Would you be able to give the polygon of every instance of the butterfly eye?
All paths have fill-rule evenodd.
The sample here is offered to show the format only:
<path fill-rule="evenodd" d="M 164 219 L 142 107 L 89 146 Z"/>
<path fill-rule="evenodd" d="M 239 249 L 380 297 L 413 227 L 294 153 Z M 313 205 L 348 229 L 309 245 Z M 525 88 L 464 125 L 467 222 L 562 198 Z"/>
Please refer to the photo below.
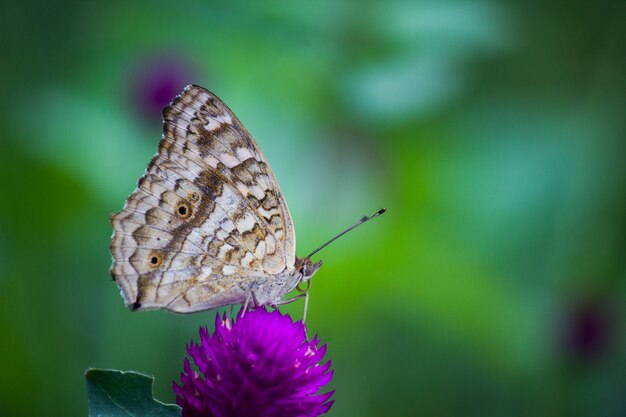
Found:
<path fill-rule="evenodd" d="M 189 217 L 191 214 L 191 209 L 187 204 L 183 203 L 180 203 L 177 209 L 177 214 L 181 217 L 185 219 Z"/>
<path fill-rule="evenodd" d="M 150 258 L 149 263 L 150 261 L 150 266 L 154 268 L 158 267 L 161 263 L 162 260 L 161 259 L 160 255 L 159 255 L 155 253 Z"/>

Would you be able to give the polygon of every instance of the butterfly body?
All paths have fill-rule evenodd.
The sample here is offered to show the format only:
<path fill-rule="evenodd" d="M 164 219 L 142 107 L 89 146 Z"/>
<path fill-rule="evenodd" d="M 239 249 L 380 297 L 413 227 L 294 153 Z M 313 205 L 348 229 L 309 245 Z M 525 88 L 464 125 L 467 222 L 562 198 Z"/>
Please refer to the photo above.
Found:
<path fill-rule="evenodd" d="M 175 312 L 186 313 L 251 301 L 258 305 L 275 305 L 300 282 L 308 280 L 321 265 L 295 256 L 295 233 L 290 213 L 269 165 L 254 140 L 228 107 L 217 97 L 202 87 L 188 86 L 163 112 L 164 130 L 158 151 L 121 211 L 112 216 L 113 233 L 111 247 L 113 262 L 111 273 L 120 288 L 126 304 L 133 310 L 164 308 Z"/>

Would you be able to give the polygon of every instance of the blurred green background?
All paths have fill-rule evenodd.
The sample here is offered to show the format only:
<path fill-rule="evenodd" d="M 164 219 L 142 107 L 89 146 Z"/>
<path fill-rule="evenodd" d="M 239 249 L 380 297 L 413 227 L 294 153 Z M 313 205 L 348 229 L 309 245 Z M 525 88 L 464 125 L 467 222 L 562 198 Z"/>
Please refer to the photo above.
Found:
<path fill-rule="evenodd" d="M 200 84 L 215 92 L 231 107 L 258 142 L 272 166 L 294 217 L 300 257 L 363 215 L 386 206 L 389 213 L 334 243 L 318 255 L 326 262 L 313 281 L 308 324 L 327 343 L 336 373 L 331 387 L 337 390 L 331 416 L 626 416 L 626 142 L 626 7 L 624 2 L 356 1 L 265 1 L 14 2 L 3 5 L 0 149 L 0 416 L 86 416 L 84 371 L 88 366 L 140 370 L 154 375 L 156 397 L 173 403 L 171 384 L 181 372 L 185 343 L 197 338 L 198 326 L 213 323 L 214 312 L 183 316 L 162 312 L 130 313 L 109 275 L 110 215 L 120 209 L 156 149 L 161 133 L 160 109 L 188 83 Z M 283 309 L 300 317 L 302 303 Z"/>

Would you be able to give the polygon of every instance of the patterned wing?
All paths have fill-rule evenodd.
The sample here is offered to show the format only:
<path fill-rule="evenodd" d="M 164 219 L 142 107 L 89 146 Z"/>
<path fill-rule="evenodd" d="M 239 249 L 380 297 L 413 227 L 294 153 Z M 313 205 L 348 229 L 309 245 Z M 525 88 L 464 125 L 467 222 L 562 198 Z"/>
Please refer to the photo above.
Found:
<path fill-rule="evenodd" d="M 295 238 L 292 220 L 277 183 L 261 151 L 240 122 L 221 100 L 201 87 L 189 86 L 164 111 L 164 133 L 157 153 L 122 210 L 111 217 L 114 230 L 111 247 L 113 257 L 112 276 L 120 287 L 126 303 L 134 309 L 164 308 L 178 312 L 192 312 L 230 304 L 242 303 L 248 295 L 251 282 L 278 274 L 293 267 L 295 260 Z"/>

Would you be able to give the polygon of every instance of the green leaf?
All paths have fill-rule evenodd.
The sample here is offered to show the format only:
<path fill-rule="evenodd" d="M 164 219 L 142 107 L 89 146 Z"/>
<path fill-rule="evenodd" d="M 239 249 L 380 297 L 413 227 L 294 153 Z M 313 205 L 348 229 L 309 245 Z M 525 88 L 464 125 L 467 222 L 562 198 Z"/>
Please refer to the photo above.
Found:
<path fill-rule="evenodd" d="M 132 371 L 125 372 L 116 370 L 92 369 L 86 371 L 89 417 L 141 417 L 145 416 L 160 417 L 180 417 L 181 409 L 176 405 L 165 404 L 153 398 L 152 388 L 154 377 Z"/>

